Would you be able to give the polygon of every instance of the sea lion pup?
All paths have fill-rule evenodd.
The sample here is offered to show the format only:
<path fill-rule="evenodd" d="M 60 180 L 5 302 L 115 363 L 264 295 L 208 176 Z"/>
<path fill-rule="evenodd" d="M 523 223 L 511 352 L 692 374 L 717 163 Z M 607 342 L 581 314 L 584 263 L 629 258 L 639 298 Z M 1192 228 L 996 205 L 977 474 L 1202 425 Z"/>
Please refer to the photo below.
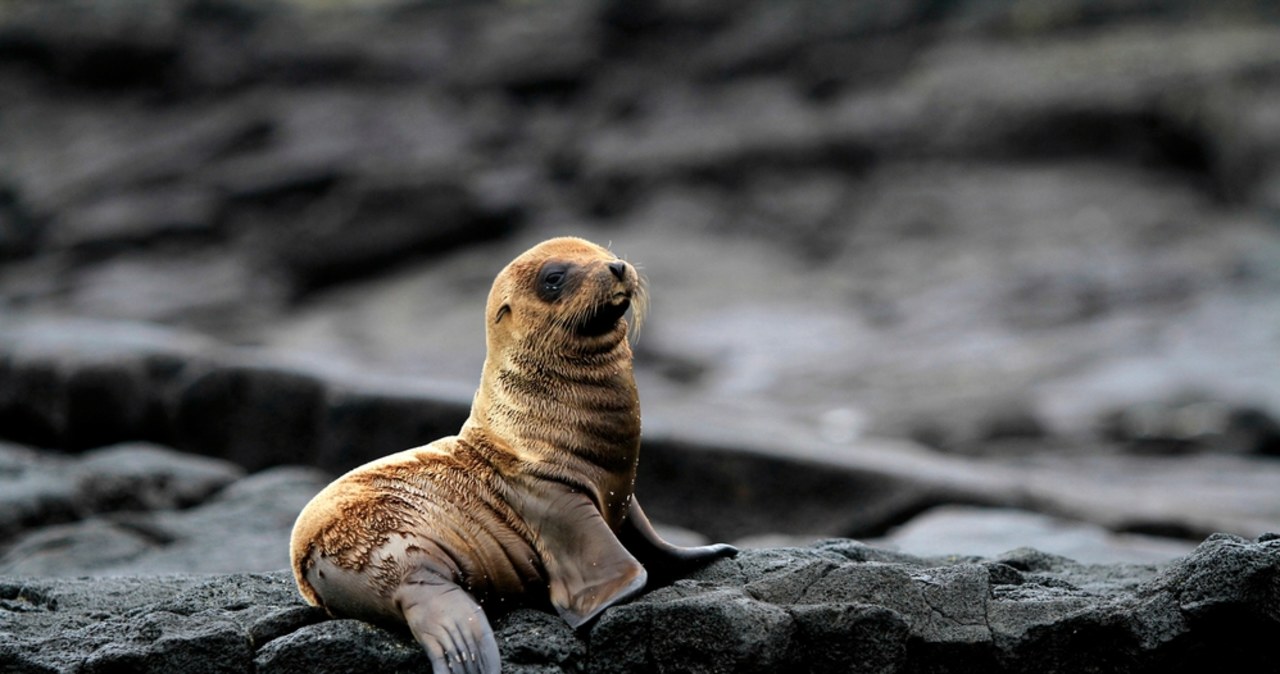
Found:
<path fill-rule="evenodd" d="M 481 604 L 519 599 L 548 602 L 572 627 L 582 626 L 610 606 L 632 597 L 645 586 L 650 571 L 675 575 L 704 562 L 737 552 L 728 544 L 679 549 L 657 536 L 633 494 L 640 438 L 640 413 L 624 314 L 635 303 L 638 319 L 645 297 L 637 271 L 604 248 L 579 238 L 548 239 L 513 260 L 495 279 L 486 306 L 487 355 L 470 416 L 457 435 L 379 459 L 352 470 L 325 488 L 302 510 L 292 531 L 291 556 L 295 580 L 305 599 L 337 616 L 405 623 L 428 653 L 434 672 L 500 672 L 499 648 Z"/>

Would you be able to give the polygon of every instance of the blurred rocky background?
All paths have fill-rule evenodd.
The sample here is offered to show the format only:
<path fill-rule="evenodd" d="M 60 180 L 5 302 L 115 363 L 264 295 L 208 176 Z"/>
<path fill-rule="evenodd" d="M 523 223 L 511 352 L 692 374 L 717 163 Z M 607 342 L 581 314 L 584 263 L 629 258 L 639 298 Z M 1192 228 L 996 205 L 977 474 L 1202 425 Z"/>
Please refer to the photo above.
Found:
<path fill-rule="evenodd" d="M 1214 531 L 1255 538 L 1280 526 L 1280 7 L 1261 0 L 858 1 L 577 0 L 516 2 L 163 0 L 0 0 L 0 439 L 0 575 L 65 575 L 280 570 L 293 515 L 330 477 L 363 461 L 454 432 L 466 413 L 484 355 L 482 304 L 493 276 L 513 256 L 544 237 L 577 234 L 609 245 L 648 275 L 653 305 L 636 346 L 646 437 L 638 492 L 673 540 L 708 538 L 764 547 L 842 535 L 915 554 L 997 554 L 1026 545 L 1086 562 L 1168 562 Z"/>

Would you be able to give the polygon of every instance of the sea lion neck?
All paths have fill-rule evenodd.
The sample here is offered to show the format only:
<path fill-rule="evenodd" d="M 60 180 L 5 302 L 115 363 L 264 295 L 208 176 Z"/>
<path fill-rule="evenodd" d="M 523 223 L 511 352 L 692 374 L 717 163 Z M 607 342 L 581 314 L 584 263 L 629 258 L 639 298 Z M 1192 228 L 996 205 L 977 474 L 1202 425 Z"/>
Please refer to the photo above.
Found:
<path fill-rule="evenodd" d="M 620 520 L 627 504 L 619 499 L 630 492 L 638 458 L 640 431 L 640 407 L 633 374 L 630 348 L 624 336 L 610 343 L 610 348 L 583 353 L 566 350 L 529 349 L 510 347 L 486 357 L 485 371 L 473 402 L 471 415 L 461 433 L 464 440 L 488 448 L 499 471 L 505 463 L 525 475 L 566 483 L 592 495 L 609 520 Z"/>
<path fill-rule="evenodd" d="M 555 435 L 558 445 L 576 445 L 583 439 L 552 432 L 565 430 L 565 420 L 572 429 L 610 422 L 614 417 L 639 418 L 639 405 L 632 367 L 632 353 L 623 335 L 618 339 L 598 340 L 586 348 L 552 349 L 511 345 L 497 353 L 487 355 L 480 384 L 473 402 L 470 425 L 484 428 L 491 437 L 510 445 L 517 445 L 529 440 L 546 440 Z M 632 440 L 624 433 L 590 438 L 610 444 Z"/>

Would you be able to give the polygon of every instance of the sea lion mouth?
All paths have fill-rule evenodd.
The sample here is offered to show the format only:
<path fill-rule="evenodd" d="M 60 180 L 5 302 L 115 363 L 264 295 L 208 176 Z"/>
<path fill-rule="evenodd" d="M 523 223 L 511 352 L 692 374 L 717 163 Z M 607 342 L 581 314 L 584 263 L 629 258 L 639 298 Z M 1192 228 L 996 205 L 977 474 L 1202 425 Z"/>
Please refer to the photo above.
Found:
<path fill-rule="evenodd" d="M 619 292 L 613 294 L 608 301 L 597 305 L 594 309 L 577 327 L 578 334 L 583 336 L 594 337 L 603 335 L 611 331 L 631 306 L 631 294 L 626 292 Z"/>

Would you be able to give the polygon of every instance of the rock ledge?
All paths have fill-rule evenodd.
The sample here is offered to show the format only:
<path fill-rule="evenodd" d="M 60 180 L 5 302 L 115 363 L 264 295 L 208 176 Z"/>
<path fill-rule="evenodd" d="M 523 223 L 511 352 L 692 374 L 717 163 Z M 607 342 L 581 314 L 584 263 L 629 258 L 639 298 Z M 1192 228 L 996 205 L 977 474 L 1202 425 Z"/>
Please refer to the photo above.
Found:
<path fill-rule="evenodd" d="M 748 551 L 607 612 L 593 627 L 577 635 L 550 613 L 520 608 L 495 621 L 506 672 L 754 671 L 981 672 L 1127 672 L 1262 671 L 1267 651 L 1265 637 L 1280 630 L 1280 535 L 1251 540 L 1219 534 L 1204 541 L 1190 556 L 1161 567 L 1120 565 L 1090 566 L 1024 548 L 993 558 L 918 558 L 835 539 L 810 547 Z M 429 672 L 429 663 L 409 637 L 351 620 L 331 620 L 301 602 L 286 571 L 263 574 L 60 579 L 0 578 L 0 672 L 135 671 L 318 673 L 358 671 Z"/>

